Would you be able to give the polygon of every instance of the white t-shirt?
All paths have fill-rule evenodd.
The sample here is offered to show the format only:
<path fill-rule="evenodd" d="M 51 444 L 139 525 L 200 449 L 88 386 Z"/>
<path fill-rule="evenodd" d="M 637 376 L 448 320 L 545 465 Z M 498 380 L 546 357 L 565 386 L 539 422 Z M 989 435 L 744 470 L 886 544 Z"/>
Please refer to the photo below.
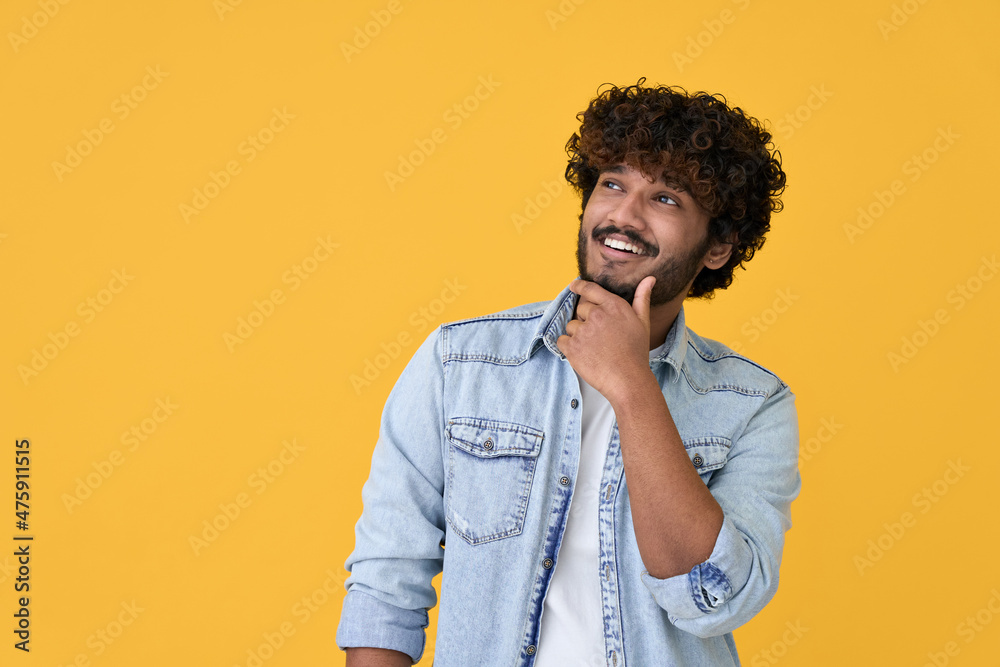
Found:
<path fill-rule="evenodd" d="M 564 535 L 543 605 L 535 667 L 602 667 L 606 665 L 600 575 L 598 512 L 600 484 L 615 416 L 608 399 L 578 376 L 581 392 L 582 424 L 580 463 Z M 650 352 L 650 360 L 662 352 L 665 344 Z"/>

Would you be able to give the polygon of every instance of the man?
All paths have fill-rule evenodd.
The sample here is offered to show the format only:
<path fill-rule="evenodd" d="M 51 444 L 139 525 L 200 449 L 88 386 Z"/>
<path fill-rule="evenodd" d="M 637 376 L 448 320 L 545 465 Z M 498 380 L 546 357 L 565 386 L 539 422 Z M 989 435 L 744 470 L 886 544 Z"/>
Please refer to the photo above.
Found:
<path fill-rule="evenodd" d="M 791 503 L 800 490 L 797 423 L 793 393 L 773 372 L 686 328 L 682 303 L 686 297 L 708 297 L 732 283 L 733 271 L 760 249 L 785 183 L 778 155 L 760 124 L 716 97 L 664 87 L 651 88 L 637 85 L 605 90 L 580 114 L 581 130 L 568 141 L 567 180 L 583 195 L 577 251 L 579 275 L 555 300 L 440 326 L 418 349 L 387 399 L 348 568 L 351 572 L 337 637 L 351 667 L 412 664 L 423 653 L 428 610 L 438 601 L 430 579 L 443 569 L 434 663 L 437 667 L 495 665 L 576 666 L 739 665 L 731 632 L 754 616 L 774 596 Z"/>

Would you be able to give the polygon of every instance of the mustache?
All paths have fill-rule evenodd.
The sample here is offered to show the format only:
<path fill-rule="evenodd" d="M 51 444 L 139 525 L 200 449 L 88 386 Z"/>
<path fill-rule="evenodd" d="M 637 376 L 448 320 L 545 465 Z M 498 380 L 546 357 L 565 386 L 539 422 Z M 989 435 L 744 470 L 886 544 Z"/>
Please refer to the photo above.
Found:
<path fill-rule="evenodd" d="M 624 236 L 634 245 L 640 248 L 646 256 L 654 257 L 658 255 L 659 251 L 658 246 L 647 242 L 635 232 L 629 229 L 622 229 L 612 224 L 601 228 L 595 228 L 592 234 L 594 240 L 600 242 L 609 235 L 614 234 L 618 234 Z"/>

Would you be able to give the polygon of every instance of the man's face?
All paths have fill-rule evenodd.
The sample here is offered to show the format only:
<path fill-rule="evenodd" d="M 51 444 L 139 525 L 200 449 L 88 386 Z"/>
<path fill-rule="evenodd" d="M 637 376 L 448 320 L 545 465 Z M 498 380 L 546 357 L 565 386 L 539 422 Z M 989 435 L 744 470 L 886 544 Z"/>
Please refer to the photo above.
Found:
<path fill-rule="evenodd" d="M 651 183 L 640 171 L 626 165 L 617 165 L 602 171 L 584 211 L 579 232 L 577 254 L 578 270 L 582 279 L 594 282 L 631 303 L 638 283 L 649 274 L 657 277 L 650 299 L 650 306 L 662 305 L 687 292 L 691 282 L 703 267 L 712 244 L 708 236 L 709 216 L 689 194 L 659 178 Z M 618 245 L 624 242 L 636 248 L 638 255 L 629 248 L 617 249 L 606 245 L 609 241 Z"/>

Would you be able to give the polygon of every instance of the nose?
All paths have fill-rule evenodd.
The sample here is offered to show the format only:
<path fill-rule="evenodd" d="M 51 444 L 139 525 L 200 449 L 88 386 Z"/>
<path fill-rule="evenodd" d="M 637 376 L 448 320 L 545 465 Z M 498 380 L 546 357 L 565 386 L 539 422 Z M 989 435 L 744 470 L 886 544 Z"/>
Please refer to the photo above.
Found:
<path fill-rule="evenodd" d="M 626 228 L 630 227 L 639 230 L 644 230 L 646 226 L 644 207 L 644 194 L 636 189 L 627 194 L 619 200 L 618 205 L 609 213 L 609 221 L 622 228 Z"/>

